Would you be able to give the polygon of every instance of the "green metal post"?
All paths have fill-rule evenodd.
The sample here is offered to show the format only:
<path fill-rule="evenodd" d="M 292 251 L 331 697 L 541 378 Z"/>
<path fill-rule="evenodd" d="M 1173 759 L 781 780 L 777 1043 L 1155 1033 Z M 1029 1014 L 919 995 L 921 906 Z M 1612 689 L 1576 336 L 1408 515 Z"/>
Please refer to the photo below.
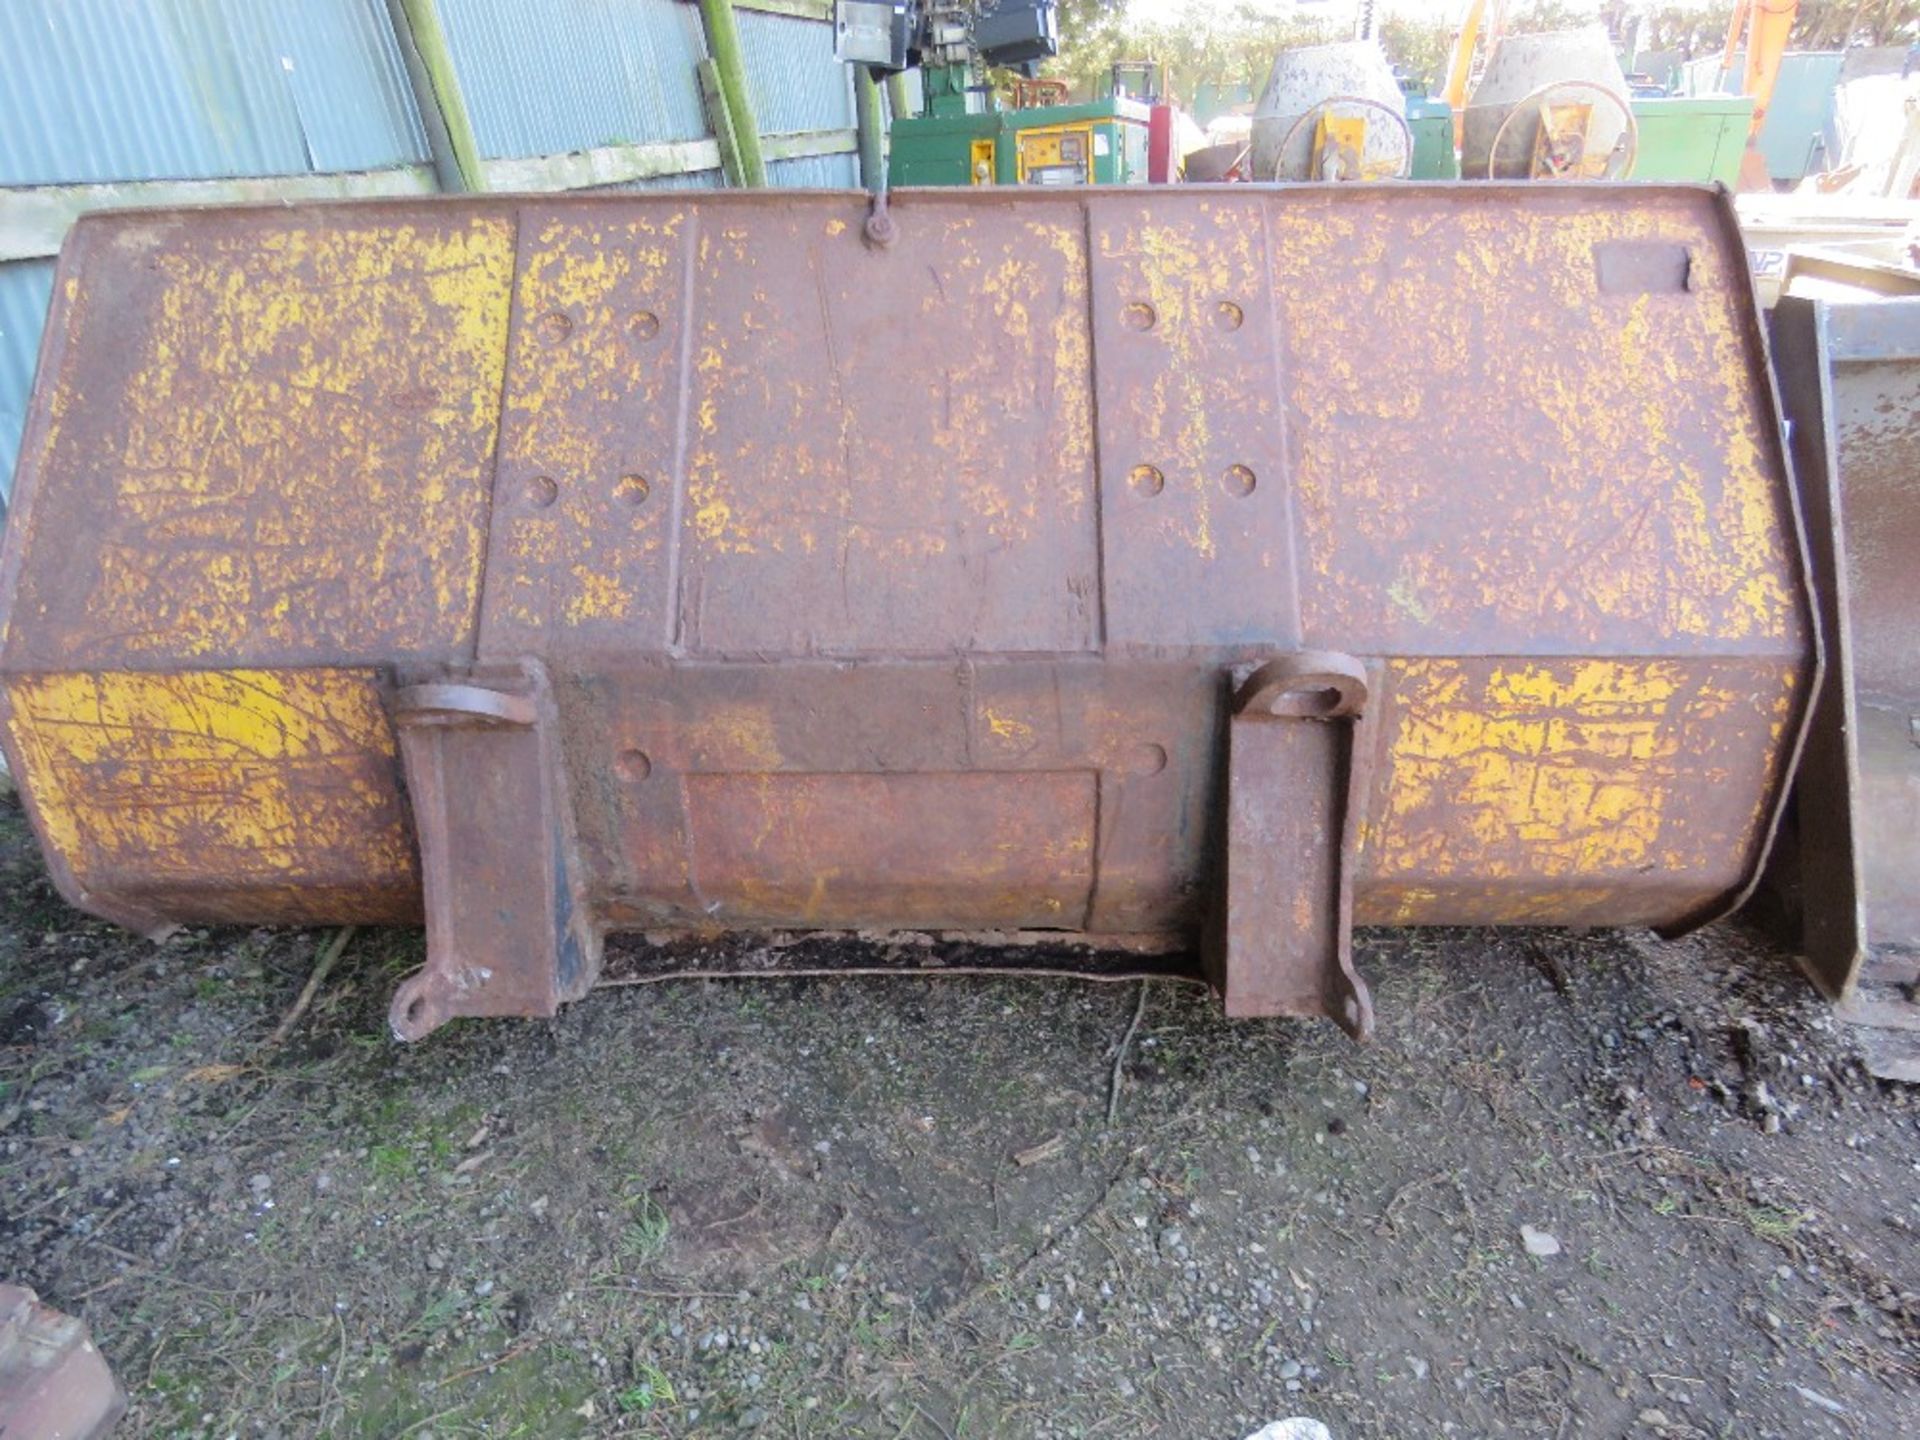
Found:
<path fill-rule="evenodd" d="M 906 72 L 896 72 L 889 75 L 886 86 L 892 118 L 898 120 L 911 117 L 914 113 L 909 90 Z"/>
<path fill-rule="evenodd" d="M 444 127 L 446 142 L 464 190 L 476 192 L 488 190 L 481 156 L 444 27 L 435 0 L 397 0 L 406 20 L 412 47 L 430 83 L 435 106 Z M 435 128 L 431 117 L 422 116 L 431 137 Z M 436 170 L 442 166 L 441 156 L 436 154 Z"/>
<path fill-rule="evenodd" d="M 734 124 L 714 61 L 704 58 L 697 66 L 697 73 L 704 102 L 719 150 L 722 170 L 729 185 L 742 188 L 746 183 L 742 174 Z"/>
<path fill-rule="evenodd" d="M 459 192 L 468 188 L 453 149 L 449 128 L 407 12 L 407 0 L 387 0 L 388 17 L 398 42 L 412 95 L 427 137 L 437 185 L 442 191 Z"/>
<path fill-rule="evenodd" d="M 885 139 L 886 127 L 879 86 L 868 66 L 860 64 L 854 67 L 856 121 L 861 185 L 870 192 L 885 189 L 886 177 Z"/>
<path fill-rule="evenodd" d="M 765 187 L 767 180 L 757 121 L 748 90 L 738 29 L 732 0 L 699 0 L 709 48 L 734 132 L 733 138 L 743 181 L 750 187 Z"/>

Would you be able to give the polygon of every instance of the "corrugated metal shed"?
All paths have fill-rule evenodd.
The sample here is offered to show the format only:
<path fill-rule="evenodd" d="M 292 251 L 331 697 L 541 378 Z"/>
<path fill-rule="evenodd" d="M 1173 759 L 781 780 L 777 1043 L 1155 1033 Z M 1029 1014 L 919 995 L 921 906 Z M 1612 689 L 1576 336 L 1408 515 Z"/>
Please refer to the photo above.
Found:
<path fill-rule="evenodd" d="M 682 190 L 704 190 L 724 187 L 724 178 L 720 169 L 713 169 L 627 182 L 595 189 L 611 191 Z"/>
<path fill-rule="evenodd" d="M 12 477 L 43 324 L 51 294 L 55 261 L 47 259 L 0 264 L 0 480 L 5 482 L 4 493 L 10 494 Z"/>
<path fill-rule="evenodd" d="M 769 184 L 774 186 L 804 188 L 852 188 L 858 185 L 858 157 L 851 153 L 844 153 L 770 161 L 767 167 Z"/>
<path fill-rule="evenodd" d="M 834 60 L 831 24 L 759 12 L 741 11 L 736 14 L 743 60 L 760 131 L 769 134 L 851 128 L 856 125 L 850 68 Z"/>
<path fill-rule="evenodd" d="M 486 158 L 525 157 L 567 153 L 619 142 L 637 143 L 697 139 L 709 134 L 694 73 L 704 52 L 698 8 L 671 0 L 544 0 L 537 4 L 479 0 L 439 0 L 448 42 L 481 154 Z"/>
<path fill-rule="evenodd" d="M 0 0 L 0 50 L 9 74 L 0 91 L 0 187 L 332 173 L 430 163 L 430 153 L 385 0 Z M 698 7 L 675 0 L 435 0 L 480 149 L 485 158 L 536 158 L 624 142 L 643 144 L 704 138 L 709 134 L 695 71 L 706 50 Z M 852 77 L 833 56 L 830 24 L 742 10 L 737 18 L 759 128 L 767 134 L 853 129 Z M 51 284 L 52 260 L 0 264 L 0 498 L 8 493 Z M 856 157 L 838 154 L 770 162 L 769 181 L 784 186 L 843 187 L 857 184 Z M 712 169 L 618 187 L 700 190 L 724 183 Z"/>
<path fill-rule="evenodd" d="M 0 5 L 0 56 L 6 57 L 7 80 L 0 88 L 0 186 L 294 174 L 376 169 L 428 160 L 427 144 L 383 0 L 8 0 Z"/>

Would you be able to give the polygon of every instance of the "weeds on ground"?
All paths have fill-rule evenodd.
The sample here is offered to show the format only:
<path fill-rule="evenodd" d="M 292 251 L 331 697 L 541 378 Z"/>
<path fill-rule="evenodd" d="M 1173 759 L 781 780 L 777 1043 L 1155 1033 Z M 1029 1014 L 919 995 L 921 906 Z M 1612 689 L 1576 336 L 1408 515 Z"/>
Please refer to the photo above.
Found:
<path fill-rule="evenodd" d="M 615 1395 L 615 1406 L 623 1414 L 647 1413 L 658 1407 L 670 1407 L 677 1402 L 671 1378 L 660 1368 L 650 1362 L 636 1362 L 636 1381 Z"/>
<path fill-rule="evenodd" d="M 643 1193 L 632 1204 L 631 1218 L 620 1236 L 620 1250 L 623 1257 L 637 1264 L 645 1264 L 657 1258 L 664 1251 L 671 1229 L 671 1219 L 651 1194 Z"/>

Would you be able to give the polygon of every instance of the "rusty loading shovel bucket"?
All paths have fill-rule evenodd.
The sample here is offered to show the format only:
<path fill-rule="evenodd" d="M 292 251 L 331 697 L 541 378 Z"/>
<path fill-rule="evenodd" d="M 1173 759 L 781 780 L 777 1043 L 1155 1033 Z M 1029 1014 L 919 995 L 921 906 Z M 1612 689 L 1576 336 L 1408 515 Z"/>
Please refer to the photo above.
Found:
<path fill-rule="evenodd" d="M 457 1015 L 548 1014 L 592 985 L 608 930 L 751 928 L 1026 930 L 1196 939 L 1231 1015 L 1321 1014 L 1364 1036 L 1372 1013 L 1348 943 L 1354 924 L 1694 925 L 1740 899 L 1766 851 L 1817 667 L 1809 591 L 1743 249 L 1726 198 L 1692 187 L 1339 187 L 900 193 L 889 244 L 863 240 L 864 197 L 833 193 L 516 197 L 88 217 L 63 251 L 0 576 L 6 747 L 54 875 L 74 904 L 130 925 L 426 920 L 428 962 L 395 996 L 393 1028 L 410 1039 Z"/>
<path fill-rule="evenodd" d="M 1920 1007 L 1912 999 L 1920 974 L 1920 299 L 1819 300 L 1782 297 L 1773 315 L 1773 349 L 1783 403 L 1792 422 L 1794 461 L 1808 523 L 1827 659 L 1794 797 L 1806 968 L 1844 1016 L 1860 1025 L 1869 1066 L 1884 1077 L 1920 1081 Z"/>

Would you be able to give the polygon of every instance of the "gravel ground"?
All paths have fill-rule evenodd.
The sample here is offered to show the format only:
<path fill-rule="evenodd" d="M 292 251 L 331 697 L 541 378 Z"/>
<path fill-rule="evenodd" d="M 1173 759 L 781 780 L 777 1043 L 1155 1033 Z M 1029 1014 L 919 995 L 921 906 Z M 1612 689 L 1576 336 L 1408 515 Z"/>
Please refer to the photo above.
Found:
<path fill-rule="evenodd" d="M 1318 1417 L 1336 1438 L 1457 1436 L 1882 1437 L 1920 1433 L 1920 1113 L 1914 1092 L 1875 1083 L 1786 959 L 1732 926 L 1670 944 L 1623 934 L 1392 932 L 1365 937 L 1358 956 L 1379 1002 L 1379 1041 L 1358 1049 L 1328 1025 L 1225 1022 L 1205 992 L 1169 983 L 1141 985 L 959 978 L 689 982 L 607 990 L 550 1022 L 460 1023 L 409 1049 L 382 1032 L 390 988 L 422 958 L 416 934 L 362 931 L 282 1044 L 269 1039 L 310 972 L 326 932 L 196 931 L 155 947 L 74 915 L 54 897 L 17 809 L 0 818 L 0 1268 L 86 1320 L 134 1398 L 126 1436 L 764 1435 L 771 1437 L 1241 1437 L 1285 1415 Z M 789 954 L 809 964 L 889 964 L 887 947 L 809 940 Z M 754 962 L 741 941 L 675 956 L 712 965 Z"/>

